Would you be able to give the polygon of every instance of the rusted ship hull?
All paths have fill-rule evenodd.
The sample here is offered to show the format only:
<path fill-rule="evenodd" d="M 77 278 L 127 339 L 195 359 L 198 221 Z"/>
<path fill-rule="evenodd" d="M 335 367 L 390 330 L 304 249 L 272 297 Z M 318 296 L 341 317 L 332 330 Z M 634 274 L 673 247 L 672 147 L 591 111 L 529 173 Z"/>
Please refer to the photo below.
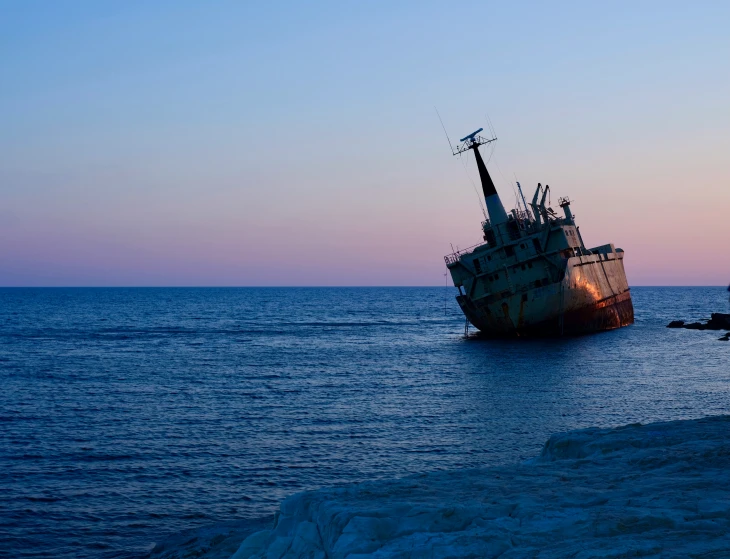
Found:
<path fill-rule="evenodd" d="M 504 337 L 539 337 L 584 334 L 614 329 L 629 325 L 634 322 L 634 311 L 629 291 L 620 295 L 613 296 L 582 308 L 555 315 L 540 322 L 511 325 L 494 324 L 487 313 L 478 308 L 464 296 L 459 296 L 457 299 L 464 313 L 472 324 L 480 330 L 485 336 Z"/>
<path fill-rule="evenodd" d="M 457 301 L 470 323 L 487 336 L 518 336 L 523 337 L 572 335 L 609 330 L 632 324 L 634 320 L 633 306 L 623 267 L 623 253 L 610 252 L 586 257 L 574 257 L 565 262 L 565 273 L 562 280 L 537 288 L 515 292 L 487 293 L 477 298 L 470 298 L 467 294 L 459 295 Z M 469 285 L 471 293 L 480 293 L 477 285 Z M 510 283 L 520 284 L 519 278 L 513 278 Z M 484 281 L 477 275 L 472 282 Z"/>

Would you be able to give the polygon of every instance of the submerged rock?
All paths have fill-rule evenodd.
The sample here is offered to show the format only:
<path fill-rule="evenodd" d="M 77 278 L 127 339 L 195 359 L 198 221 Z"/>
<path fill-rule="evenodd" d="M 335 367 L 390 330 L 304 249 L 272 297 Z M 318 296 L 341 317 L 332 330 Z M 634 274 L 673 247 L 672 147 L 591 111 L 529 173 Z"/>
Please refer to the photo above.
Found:
<path fill-rule="evenodd" d="M 730 329 L 730 314 L 712 313 L 710 321 L 708 321 L 708 327 L 715 329 Z"/>
<path fill-rule="evenodd" d="M 247 536 L 233 558 L 343 558 L 498 557 L 505 559 L 536 557 L 544 558 L 583 557 L 730 557 L 730 415 L 696 420 L 626 426 L 614 429 L 586 429 L 552 436 L 538 458 L 524 464 L 418 475 L 398 480 L 370 482 L 296 494 L 283 501 L 272 527 Z"/>
<path fill-rule="evenodd" d="M 697 330 L 717 330 L 730 329 L 730 314 L 716 313 L 712 313 L 710 319 L 704 323 L 696 322 L 688 324 L 681 320 L 675 320 L 670 322 L 667 326 L 667 328 L 681 328 Z M 719 338 L 722 340 L 725 338 Z"/>

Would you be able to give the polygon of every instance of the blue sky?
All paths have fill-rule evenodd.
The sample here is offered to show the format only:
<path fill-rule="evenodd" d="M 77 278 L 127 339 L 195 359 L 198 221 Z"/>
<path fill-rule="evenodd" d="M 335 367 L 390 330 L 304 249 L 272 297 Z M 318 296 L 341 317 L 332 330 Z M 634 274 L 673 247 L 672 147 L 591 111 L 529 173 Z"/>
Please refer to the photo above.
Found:
<path fill-rule="evenodd" d="M 499 140 L 489 167 L 507 207 L 514 206 L 514 176 L 531 192 L 538 181 L 552 186 L 556 195 L 570 195 L 587 244 L 613 242 L 627 251 L 626 266 L 631 284 L 724 284 L 730 274 L 727 239 L 730 234 L 730 173 L 726 162 L 730 144 L 729 3 L 622 2 L 615 3 L 379 2 L 259 3 L 254 2 L 1 2 L 0 53 L 4 77 L 0 94 L 0 285 L 438 285 L 443 279 L 443 257 L 453 243 L 464 247 L 479 241 L 480 208 L 471 181 L 477 179 L 473 161 L 452 158 L 433 108 L 437 106 L 453 139 L 493 121 Z"/>

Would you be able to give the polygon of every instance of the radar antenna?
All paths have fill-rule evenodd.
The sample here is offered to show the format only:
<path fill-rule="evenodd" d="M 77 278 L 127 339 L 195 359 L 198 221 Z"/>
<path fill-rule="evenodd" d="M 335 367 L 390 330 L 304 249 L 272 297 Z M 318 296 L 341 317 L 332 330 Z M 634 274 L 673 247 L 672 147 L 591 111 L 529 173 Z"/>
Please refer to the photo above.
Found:
<path fill-rule="evenodd" d="M 490 139 L 477 135 L 484 130 L 480 127 L 479 129 L 459 140 L 460 144 L 455 150 L 451 150 L 453 155 L 459 155 L 469 150 L 474 149 L 482 145 L 488 144 L 497 140 L 496 136 Z"/>

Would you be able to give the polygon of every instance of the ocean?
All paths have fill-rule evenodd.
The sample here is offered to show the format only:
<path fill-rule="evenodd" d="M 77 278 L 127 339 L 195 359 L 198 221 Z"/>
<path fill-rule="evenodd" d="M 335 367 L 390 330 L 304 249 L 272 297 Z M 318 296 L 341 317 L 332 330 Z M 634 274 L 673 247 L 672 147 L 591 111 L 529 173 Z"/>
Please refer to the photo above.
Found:
<path fill-rule="evenodd" d="M 454 299 L 455 288 L 435 288 L 149 288 L 0 289 L 0 555 L 17 558 L 143 557 L 154 543 L 177 531 L 229 519 L 259 517 L 273 513 L 283 498 L 297 491 L 370 479 L 400 477 L 419 472 L 488 466 L 534 458 L 551 433 L 585 427 L 692 418 L 730 413 L 730 343 L 717 341 L 720 332 L 664 328 L 671 319 L 708 319 L 711 312 L 729 312 L 725 287 L 632 288 L 637 323 L 619 330 L 572 338 L 537 340 L 488 340 L 464 337 L 464 319 Z"/>

